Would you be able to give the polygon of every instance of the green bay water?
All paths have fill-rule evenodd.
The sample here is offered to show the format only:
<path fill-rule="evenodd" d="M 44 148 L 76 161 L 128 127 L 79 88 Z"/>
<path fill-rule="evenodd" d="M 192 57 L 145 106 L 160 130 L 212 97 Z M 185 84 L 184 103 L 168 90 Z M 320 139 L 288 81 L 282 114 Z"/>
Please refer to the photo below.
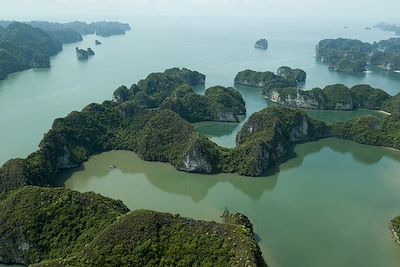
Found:
<path fill-rule="evenodd" d="M 170 164 L 143 161 L 135 153 L 124 151 L 112 151 L 92 157 L 81 170 L 65 173 L 60 178 L 61 182 L 66 180 L 65 187 L 84 192 L 93 191 L 112 198 L 121 200 L 131 209 L 148 209 L 176 213 L 193 218 L 220 221 L 220 216 L 226 206 L 230 211 L 241 212 L 249 216 L 254 225 L 264 256 L 271 267 L 283 266 L 287 267 L 332 266 L 350 267 L 359 266 L 369 267 L 383 266 L 390 267 L 400 266 L 400 247 L 393 241 L 388 225 L 388 221 L 400 213 L 400 178 L 400 152 L 358 144 L 353 142 L 329 138 L 305 144 L 297 145 L 294 150 L 295 156 L 279 166 L 279 171 L 265 177 L 255 178 L 245 177 L 229 174 L 210 175 L 190 174 L 176 171 Z M 116 165 L 116 169 L 109 169 L 110 164 Z"/>
<path fill-rule="evenodd" d="M 44 133 L 49 129 L 55 118 L 64 116 L 73 110 L 79 110 L 89 103 L 111 99 L 112 92 L 122 84 L 130 85 L 147 76 L 150 72 L 161 71 L 173 67 L 185 67 L 197 70 L 207 75 L 207 86 L 217 85 L 232 86 L 236 72 L 246 69 L 252 69 L 260 71 L 274 71 L 282 65 L 303 68 L 308 75 L 305 87 L 310 88 L 335 83 L 343 83 L 349 86 L 360 83 L 368 83 L 394 94 L 400 91 L 400 74 L 380 71 L 358 75 L 350 75 L 332 71 L 326 66 L 315 61 L 315 46 L 322 38 L 357 38 L 370 42 L 390 38 L 393 34 L 375 29 L 367 32 L 363 27 L 377 23 L 373 21 L 358 21 L 304 20 L 249 18 L 171 17 L 136 17 L 124 20 L 131 24 L 133 30 L 124 36 L 115 36 L 108 38 L 85 36 L 84 41 L 74 44 L 64 45 L 64 51 L 55 56 L 51 60 L 52 67 L 48 69 L 33 69 L 10 75 L 6 80 L 0 81 L 0 163 L 14 157 L 24 157 L 35 150 Z M 246 102 L 249 113 L 265 108 L 266 104 L 258 90 L 241 90 Z M 77 61 L 74 50 L 76 46 L 83 48 L 92 47 L 97 54 L 88 61 Z M 269 49 L 266 51 L 254 49 L 254 42 L 263 36 L 269 40 Z M 103 44 L 99 46 L 94 45 L 94 39 L 99 39 Z M 350 28 L 344 29 L 344 24 Z"/>

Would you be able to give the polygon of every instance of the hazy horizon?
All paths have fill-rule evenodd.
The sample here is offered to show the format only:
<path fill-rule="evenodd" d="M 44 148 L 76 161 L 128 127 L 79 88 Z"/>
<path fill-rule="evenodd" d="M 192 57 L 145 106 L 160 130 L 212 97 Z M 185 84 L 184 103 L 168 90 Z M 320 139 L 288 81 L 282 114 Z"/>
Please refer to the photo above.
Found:
<path fill-rule="evenodd" d="M 45 20 L 58 21 L 81 20 L 88 21 L 105 19 L 110 20 L 123 19 L 127 20 L 136 16 L 220 16 L 229 16 L 234 17 L 238 16 L 249 17 L 253 16 L 269 18 L 324 18 L 331 19 L 335 18 L 346 19 L 358 19 L 399 23 L 398 12 L 400 8 L 400 0 L 369 1 L 357 0 L 352 1 L 344 0 L 305 0 L 295 2 L 291 0 L 132 0 L 11 0 L 1 0 L 0 7 L 0 19 L 7 20 Z"/>

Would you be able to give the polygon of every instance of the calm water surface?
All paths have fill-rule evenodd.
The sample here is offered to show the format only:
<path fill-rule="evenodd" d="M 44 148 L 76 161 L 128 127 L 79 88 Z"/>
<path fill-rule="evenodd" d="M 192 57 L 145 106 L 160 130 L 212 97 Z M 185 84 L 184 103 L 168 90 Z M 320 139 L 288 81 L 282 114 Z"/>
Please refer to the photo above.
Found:
<path fill-rule="evenodd" d="M 224 208 L 245 213 L 250 217 L 261 240 L 260 245 L 271 267 L 314 266 L 400 266 L 400 247 L 396 246 L 387 227 L 389 220 L 400 213 L 400 152 L 334 139 L 326 139 L 296 146 L 294 155 L 274 173 L 262 178 L 250 178 L 227 174 L 208 176 L 178 172 L 168 164 L 144 162 L 131 152 L 115 151 L 95 156 L 75 173 L 64 173 L 60 180 L 66 187 L 82 191 L 94 191 L 110 197 L 120 199 L 132 209 L 141 208 L 172 212 L 200 219 L 217 220 Z M 78 110 L 91 102 L 100 102 L 111 97 L 113 90 L 122 84 L 129 85 L 153 72 L 176 66 L 194 69 L 207 75 L 207 86 L 217 85 L 232 86 L 236 72 L 246 69 L 274 71 L 282 65 L 303 68 L 308 74 L 306 88 L 342 82 L 349 86 L 365 82 L 393 94 L 400 92 L 400 74 L 379 71 L 358 75 L 349 75 L 328 70 L 327 66 L 317 63 L 314 58 L 314 46 L 320 39 L 341 37 L 375 41 L 392 37 L 390 33 L 374 30 L 365 32 L 364 27 L 377 22 L 356 22 L 268 20 L 249 18 L 232 19 L 171 17 L 142 17 L 132 19 L 133 30 L 126 35 L 107 38 L 88 36 L 81 43 L 64 46 L 64 51 L 51 59 L 52 68 L 47 70 L 30 70 L 11 75 L 0 83 L 0 163 L 12 157 L 23 157 L 36 149 L 40 140 L 55 118 L 64 116 L 74 109 Z M 237 86 L 245 99 L 248 113 L 239 123 L 200 123 L 194 125 L 199 131 L 221 145 L 233 148 L 236 133 L 249 115 L 269 105 L 259 89 Z M 351 112 L 326 112 L 306 111 L 312 116 L 329 122 L 349 119 L 353 116 L 365 113 L 380 116 L 375 112 L 362 110 Z M 74 49 L 76 45 L 93 48 L 97 55 L 85 62 L 76 60 Z M 266 51 L 255 50 L 253 46 L 255 39 L 268 37 L 270 48 Z M 93 46 L 95 38 L 104 43 L 100 46 Z M 196 92 L 203 93 L 205 87 L 195 87 Z M 117 165 L 117 169 L 108 169 L 109 164 Z M 348 24 L 348 31 L 342 28 Z"/>
<path fill-rule="evenodd" d="M 328 266 L 352 267 L 357 266 L 399 266 L 400 258 L 400 247 L 393 242 L 388 226 L 389 220 L 400 213 L 400 178 L 400 152 L 357 144 L 352 142 L 335 139 L 325 139 L 320 141 L 297 145 L 295 149 L 296 156 L 280 166 L 279 171 L 266 177 L 256 178 L 242 177 L 230 174 L 223 174 L 210 176 L 178 172 L 168 164 L 141 161 L 135 153 L 123 151 L 114 151 L 95 156 L 85 164 L 82 170 L 64 174 L 65 186 L 82 192 L 93 191 L 116 199 L 120 199 L 131 209 L 144 208 L 175 213 L 199 219 L 214 220 L 218 221 L 225 207 L 248 215 L 254 224 L 264 256 L 272 267 L 283 266 L 291 267 Z M 116 165 L 118 169 L 109 169 L 110 164 Z"/>

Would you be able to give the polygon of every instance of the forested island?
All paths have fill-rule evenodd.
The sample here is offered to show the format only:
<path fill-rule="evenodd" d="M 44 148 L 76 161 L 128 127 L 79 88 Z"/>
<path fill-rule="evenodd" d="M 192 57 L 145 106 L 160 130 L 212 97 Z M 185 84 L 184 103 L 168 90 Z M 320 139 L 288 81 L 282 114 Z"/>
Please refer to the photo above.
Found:
<path fill-rule="evenodd" d="M 10 24 L 7 28 L 2 28 L 0 25 L 0 79 L 4 79 L 8 74 L 19 71 L 25 70 L 31 68 L 46 68 L 50 67 L 50 57 L 58 53 L 62 50 L 62 44 L 50 34 L 42 30 L 23 23 L 15 22 Z"/>
<path fill-rule="evenodd" d="M 400 38 L 391 38 L 387 40 L 372 43 L 363 42 L 359 40 L 338 38 L 339 39 L 324 39 L 319 42 L 316 47 L 316 59 L 327 65 L 334 70 L 352 74 L 361 73 L 365 71 L 368 65 L 375 66 L 388 71 L 396 71 L 400 70 Z"/>
<path fill-rule="evenodd" d="M 306 75 L 303 70 L 294 69 L 295 71 L 288 67 L 282 67 L 278 69 L 277 74 L 268 71 L 264 72 L 258 72 L 250 70 L 240 71 L 235 78 L 235 83 L 258 87 L 263 89 L 263 93 L 268 100 L 286 107 L 295 108 L 329 110 L 352 110 L 360 108 L 366 109 L 379 110 L 395 114 L 399 114 L 400 110 L 400 94 L 391 96 L 381 89 L 375 88 L 365 84 L 356 85 L 350 88 L 342 84 L 329 85 L 323 88 L 314 88 L 310 90 L 302 90 L 300 82 L 305 80 Z M 294 73 L 300 73 L 304 80 L 299 80 Z"/>
<path fill-rule="evenodd" d="M 59 23 L 54 23 L 38 21 L 34 21 L 26 23 L 6 21 L 0 21 L 0 80 L 6 78 L 8 74 L 32 68 L 50 68 L 50 57 L 62 51 L 62 44 L 77 42 L 82 40 L 82 34 L 96 34 L 105 37 L 117 34 L 125 34 L 125 31 L 130 30 L 129 25 L 116 22 L 99 22 L 88 24 L 83 22 Z M 93 55 L 93 51 L 87 51 L 88 53 Z"/>
<path fill-rule="evenodd" d="M 143 108 L 153 108 L 168 109 L 178 113 L 181 117 L 189 122 L 210 121 L 224 121 L 239 122 L 238 115 L 245 115 L 246 112 L 245 103 L 240 93 L 232 88 L 227 88 L 220 86 L 215 86 L 207 89 L 204 95 L 196 94 L 190 86 L 199 85 L 204 85 L 205 81 L 205 75 L 195 71 L 191 71 L 184 68 L 182 69 L 175 68 L 164 71 L 164 73 L 152 73 L 146 79 L 142 80 L 128 88 L 124 86 L 119 87 L 113 94 L 113 99 L 118 103 L 130 101 Z"/>
<path fill-rule="evenodd" d="M 393 24 L 381 22 L 375 25 L 374 24 L 374 28 L 376 28 L 380 29 L 384 31 L 387 31 L 395 33 L 396 35 L 400 35 L 400 25 L 398 24 Z"/>
<path fill-rule="evenodd" d="M 77 21 L 64 23 L 43 21 L 32 21 L 28 22 L 22 22 L 28 24 L 36 28 L 39 28 L 47 32 L 52 33 L 77 33 L 81 35 L 85 35 L 94 34 L 104 37 L 108 37 L 114 35 L 119 35 L 124 34 L 131 29 L 130 25 L 126 23 L 115 22 L 111 21 L 102 21 L 89 23 Z M 0 21 L 0 26 L 5 27 L 14 22 L 11 21 Z M 76 38 L 74 42 L 79 41 Z"/>
<path fill-rule="evenodd" d="M 26 186 L 0 196 L 0 263 L 21 264 L 33 266 L 103 266 L 111 264 L 117 266 L 201 266 L 205 265 L 232 266 L 266 266 L 259 247 L 255 241 L 252 225 L 246 216 L 236 213 L 225 214 L 223 223 L 199 221 L 171 214 L 145 210 L 130 211 L 121 201 L 113 200 L 94 193 L 81 193 L 61 188 L 51 188 Z"/>

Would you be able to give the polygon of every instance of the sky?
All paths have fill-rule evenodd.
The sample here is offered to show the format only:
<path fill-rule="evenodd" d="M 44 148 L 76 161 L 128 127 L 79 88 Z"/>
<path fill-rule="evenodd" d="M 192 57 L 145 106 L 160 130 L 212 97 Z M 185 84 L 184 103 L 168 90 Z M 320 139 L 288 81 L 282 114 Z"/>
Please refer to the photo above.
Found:
<path fill-rule="evenodd" d="M 143 15 L 216 16 L 237 16 L 252 17 L 250 16 L 277 18 L 342 18 L 366 18 L 389 22 L 400 22 L 399 12 L 400 8 L 400 0 L 282 0 L 0 0 L 0 19 L 7 20 L 24 20 L 41 19 L 63 21 L 79 19 L 84 20 L 115 19 L 120 19 Z"/>

